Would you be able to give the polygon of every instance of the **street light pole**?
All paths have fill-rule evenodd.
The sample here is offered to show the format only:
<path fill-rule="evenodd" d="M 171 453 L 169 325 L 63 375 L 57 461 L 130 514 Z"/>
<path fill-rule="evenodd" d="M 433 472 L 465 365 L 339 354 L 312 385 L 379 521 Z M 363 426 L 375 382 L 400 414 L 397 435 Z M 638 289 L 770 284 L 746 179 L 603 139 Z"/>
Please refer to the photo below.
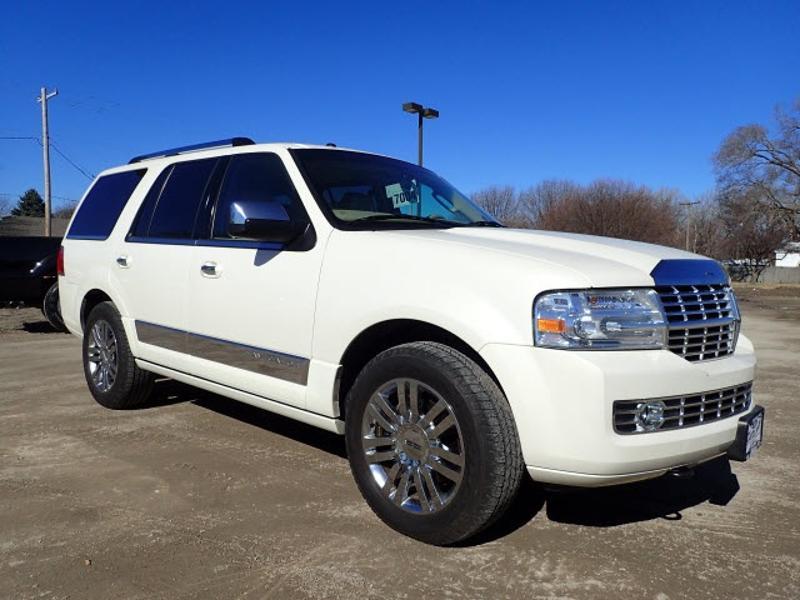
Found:
<path fill-rule="evenodd" d="M 439 117 L 439 111 L 429 107 L 424 107 L 420 104 L 412 102 L 403 103 L 402 107 L 405 112 L 418 115 L 418 163 L 421 167 L 423 163 L 423 119 L 434 119 Z"/>
<path fill-rule="evenodd" d="M 422 112 L 418 112 L 418 163 L 421 167 L 423 164 L 423 116 Z"/>
<path fill-rule="evenodd" d="M 44 86 L 40 90 L 40 95 L 37 101 L 41 104 L 42 126 L 42 140 L 44 176 L 44 198 L 45 206 L 44 233 L 47 238 L 51 235 L 51 191 L 50 168 L 49 147 L 50 143 L 49 139 L 48 118 L 48 101 L 59 93 L 56 89 L 49 93 Z"/>

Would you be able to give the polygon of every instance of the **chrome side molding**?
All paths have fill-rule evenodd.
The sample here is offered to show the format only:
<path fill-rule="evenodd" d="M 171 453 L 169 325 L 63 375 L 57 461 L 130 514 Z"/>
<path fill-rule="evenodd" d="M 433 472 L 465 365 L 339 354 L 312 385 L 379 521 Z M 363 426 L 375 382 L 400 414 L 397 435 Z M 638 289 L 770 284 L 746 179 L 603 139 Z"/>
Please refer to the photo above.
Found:
<path fill-rule="evenodd" d="M 148 344 L 249 371 L 303 385 L 307 385 L 309 365 L 309 359 L 267 349 L 245 345 L 234 342 L 142 321 L 135 320 L 136 335 L 140 342 Z"/>

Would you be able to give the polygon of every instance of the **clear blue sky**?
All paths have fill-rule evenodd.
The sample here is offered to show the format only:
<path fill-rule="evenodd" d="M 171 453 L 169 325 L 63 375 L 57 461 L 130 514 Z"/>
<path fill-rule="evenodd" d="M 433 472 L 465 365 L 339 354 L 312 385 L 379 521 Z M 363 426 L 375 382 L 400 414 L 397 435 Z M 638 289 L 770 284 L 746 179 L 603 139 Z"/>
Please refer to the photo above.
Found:
<path fill-rule="evenodd" d="M 598 177 L 622 178 L 656 187 L 674 187 L 693 197 L 714 187 L 710 156 L 726 133 L 744 122 L 769 122 L 775 105 L 800 97 L 800 1 L 779 2 L 424 2 L 347 2 L 97 2 L 10 2 L 4 7 L 0 26 L 0 136 L 39 136 L 40 118 L 35 98 L 41 85 L 58 88 L 61 94 L 50 103 L 53 141 L 75 162 L 93 173 L 149 150 L 244 134 L 261 141 L 331 142 L 416 160 L 415 118 L 401 112 L 401 102 L 414 100 L 440 109 L 441 119 L 426 124 L 426 163 L 467 193 L 493 183 L 525 187 L 547 178 L 570 178 L 584 183 Z M 0 141 L 0 193 L 18 194 L 31 185 L 42 189 L 41 149 L 34 141 Z M 89 181 L 57 155 L 53 155 L 53 195 L 62 198 L 78 198 Z"/>

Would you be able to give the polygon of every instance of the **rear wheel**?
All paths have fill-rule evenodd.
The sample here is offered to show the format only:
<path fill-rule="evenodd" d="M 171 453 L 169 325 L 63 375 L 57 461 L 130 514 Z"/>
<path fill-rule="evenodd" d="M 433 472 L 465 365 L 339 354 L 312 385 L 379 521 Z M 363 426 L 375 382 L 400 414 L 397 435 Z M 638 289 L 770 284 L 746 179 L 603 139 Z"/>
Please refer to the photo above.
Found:
<path fill-rule="evenodd" d="M 451 348 L 433 342 L 419 342 L 395 347 L 380 354 L 366 366 L 353 384 L 346 403 L 346 436 L 351 468 L 362 495 L 381 519 L 396 530 L 422 541 L 440 545 L 456 543 L 477 534 L 502 514 L 518 490 L 522 475 L 523 466 L 517 433 L 509 405 L 495 382 L 472 360 Z"/>
<path fill-rule="evenodd" d="M 146 403 L 151 391 L 154 375 L 136 366 L 119 313 L 111 302 L 102 302 L 92 309 L 86 321 L 83 339 L 83 357 L 85 377 L 91 393 L 99 404 L 112 409 L 127 409 L 139 407 Z"/>

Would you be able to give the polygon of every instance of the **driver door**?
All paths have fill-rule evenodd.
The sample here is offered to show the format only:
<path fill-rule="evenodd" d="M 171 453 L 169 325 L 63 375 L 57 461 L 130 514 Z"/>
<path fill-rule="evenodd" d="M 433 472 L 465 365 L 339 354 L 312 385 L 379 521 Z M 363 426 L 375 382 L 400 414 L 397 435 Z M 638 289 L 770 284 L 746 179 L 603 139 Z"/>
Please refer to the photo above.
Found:
<path fill-rule="evenodd" d="M 281 159 L 277 154 L 260 152 L 235 155 L 231 157 L 221 184 L 208 239 L 197 241 L 189 268 L 190 292 L 187 304 L 189 327 L 189 353 L 196 357 L 195 368 L 197 376 L 266 398 L 304 408 L 317 285 L 323 252 L 322 244 L 313 244 L 313 230 L 305 236 L 312 242 L 298 245 L 265 242 L 239 237 L 242 222 L 254 215 L 260 219 L 287 218 L 308 223 L 308 216 Z"/>

